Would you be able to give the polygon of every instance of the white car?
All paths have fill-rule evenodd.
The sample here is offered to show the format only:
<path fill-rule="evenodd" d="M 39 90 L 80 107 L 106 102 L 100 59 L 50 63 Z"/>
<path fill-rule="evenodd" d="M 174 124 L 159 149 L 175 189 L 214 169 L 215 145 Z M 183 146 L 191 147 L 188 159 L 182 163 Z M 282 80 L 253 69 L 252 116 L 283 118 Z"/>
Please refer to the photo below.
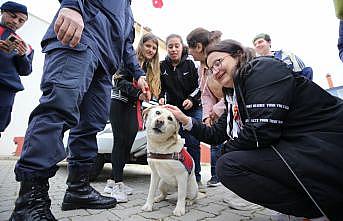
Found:
<path fill-rule="evenodd" d="M 105 129 L 97 134 L 98 154 L 97 153 L 96 163 L 93 171 L 90 175 L 90 180 L 95 180 L 101 172 L 103 168 L 105 163 L 111 163 L 111 157 L 113 146 L 113 135 L 111 125 L 108 121 L 105 127 Z M 146 143 L 147 145 L 146 136 L 146 131 L 142 130 L 137 133 L 135 140 L 131 149 L 129 161 L 126 163 L 137 164 L 147 164 L 147 152 Z M 152 101 L 148 103 L 143 101 L 142 105 L 143 109 L 158 104 Z M 64 145 L 67 146 L 67 136 L 65 136 Z"/>
<path fill-rule="evenodd" d="M 113 146 L 113 135 L 111 125 L 112 124 L 108 123 L 103 131 L 102 131 L 97 134 L 98 152 L 94 169 L 90 176 L 90 180 L 95 180 L 101 172 L 103 168 L 105 163 L 111 163 L 111 157 Z M 127 163 L 134 164 L 147 164 L 147 159 L 146 136 L 146 131 L 144 130 L 138 132 L 136 136 L 135 140 L 131 149 L 129 160 Z"/>

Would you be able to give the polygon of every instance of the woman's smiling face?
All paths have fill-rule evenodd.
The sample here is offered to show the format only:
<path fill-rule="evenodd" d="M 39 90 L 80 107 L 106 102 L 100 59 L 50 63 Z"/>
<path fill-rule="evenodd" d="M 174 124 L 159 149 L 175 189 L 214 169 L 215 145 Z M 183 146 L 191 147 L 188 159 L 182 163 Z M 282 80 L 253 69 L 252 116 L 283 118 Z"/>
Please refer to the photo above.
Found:
<path fill-rule="evenodd" d="M 143 54 L 145 59 L 148 60 L 152 60 L 154 57 L 156 55 L 158 46 L 157 45 L 153 40 L 147 40 L 147 41 L 143 43 Z"/>
<path fill-rule="evenodd" d="M 207 58 L 207 64 L 209 68 L 209 73 L 213 75 L 213 79 L 214 79 L 220 84 L 224 87 L 229 88 L 233 88 L 233 77 L 235 68 L 237 64 L 237 61 L 230 54 L 223 52 L 219 52 L 215 51 L 211 53 L 210 53 Z"/>

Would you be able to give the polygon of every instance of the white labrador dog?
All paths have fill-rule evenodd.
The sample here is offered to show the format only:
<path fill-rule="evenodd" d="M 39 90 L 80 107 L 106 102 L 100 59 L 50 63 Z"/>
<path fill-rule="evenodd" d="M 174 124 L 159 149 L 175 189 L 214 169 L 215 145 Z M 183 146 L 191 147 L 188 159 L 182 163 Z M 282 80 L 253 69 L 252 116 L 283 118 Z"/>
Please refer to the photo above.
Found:
<path fill-rule="evenodd" d="M 168 109 L 158 106 L 146 109 L 143 113 L 143 115 L 146 120 L 145 122 L 147 134 L 148 163 L 151 169 L 151 176 L 149 192 L 146 203 L 142 208 L 143 211 L 152 211 L 153 203 L 163 201 L 166 197 L 168 192 L 177 190 L 177 203 L 173 213 L 176 216 L 181 216 L 185 214 L 185 205 L 192 205 L 198 194 L 198 187 L 195 176 L 193 158 L 189 158 L 187 163 L 185 159 L 190 156 L 187 152 L 185 154 L 184 142 L 178 133 L 179 128 L 179 124 L 173 114 Z M 154 198 L 158 186 L 161 195 Z M 193 166 L 189 167 L 189 161 Z"/>

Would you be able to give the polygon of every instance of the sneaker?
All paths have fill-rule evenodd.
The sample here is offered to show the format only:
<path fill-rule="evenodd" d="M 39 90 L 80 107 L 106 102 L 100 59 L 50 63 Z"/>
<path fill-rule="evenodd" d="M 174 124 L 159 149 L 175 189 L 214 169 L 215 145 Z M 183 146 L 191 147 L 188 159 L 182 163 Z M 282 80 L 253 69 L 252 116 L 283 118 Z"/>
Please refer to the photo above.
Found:
<path fill-rule="evenodd" d="M 125 187 L 123 187 L 126 194 L 128 195 L 132 195 L 133 191 L 133 188 L 132 188 L 128 186 L 123 183 L 123 186 Z"/>
<path fill-rule="evenodd" d="M 198 187 L 198 191 L 202 193 L 206 193 L 207 192 L 206 188 L 202 183 L 201 181 L 197 181 Z"/>
<path fill-rule="evenodd" d="M 217 178 L 213 177 L 211 177 L 211 179 L 207 182 L 207 186 L 210 187 L 216 187 L 221 185 L 221 184 Z"/>
<path fill-rule="evenodd" d="M 124 189 L 124 185 L 123 182 L 118 182 L 117 184 L 116 182 L 112 189 L 111 196 L 112 197 L 116 199 L 118 203 L 127 202 L 128 202 L 128 198 L 127 194 Z"/>
<path fill-rule="evenodd" d="M 108 178 L 107 183 L 105 187 L 103 192 L 109 194 L 113 193 L 112 192 L 112 190 L 115 185 L 116 184 L 114 180 L 109 179 Z M 122 183 L 124 187 L 123 188 L 127 195 L 132 195 L 133 189 L 130 187 L 126 185 L 122 182 L 120 183 Z"/>
<path fill-rule="evenodd" d="M 105 185 L 104 190 L 103 192 L 107 194 L 111 194 L 114 184 L 115 186 L 115 181 L 110 179 L 108 179 L 107 182 L 106 187 Z"/>

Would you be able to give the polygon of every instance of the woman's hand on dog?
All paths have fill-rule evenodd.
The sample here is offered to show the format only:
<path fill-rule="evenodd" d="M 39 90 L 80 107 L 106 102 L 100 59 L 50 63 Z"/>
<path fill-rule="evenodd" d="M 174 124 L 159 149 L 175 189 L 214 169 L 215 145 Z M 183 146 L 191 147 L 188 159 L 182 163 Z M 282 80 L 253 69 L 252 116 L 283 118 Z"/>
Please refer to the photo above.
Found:
<path fill-rule="evenodd" d="M 176 119 L 182 123 L 182 125 L 187 125 L 191 119 L 186 115 L 177 107 L 172 105 L 167 104 L 162 106 L 168 109 L 168 110 L 172 112 Z"/>

